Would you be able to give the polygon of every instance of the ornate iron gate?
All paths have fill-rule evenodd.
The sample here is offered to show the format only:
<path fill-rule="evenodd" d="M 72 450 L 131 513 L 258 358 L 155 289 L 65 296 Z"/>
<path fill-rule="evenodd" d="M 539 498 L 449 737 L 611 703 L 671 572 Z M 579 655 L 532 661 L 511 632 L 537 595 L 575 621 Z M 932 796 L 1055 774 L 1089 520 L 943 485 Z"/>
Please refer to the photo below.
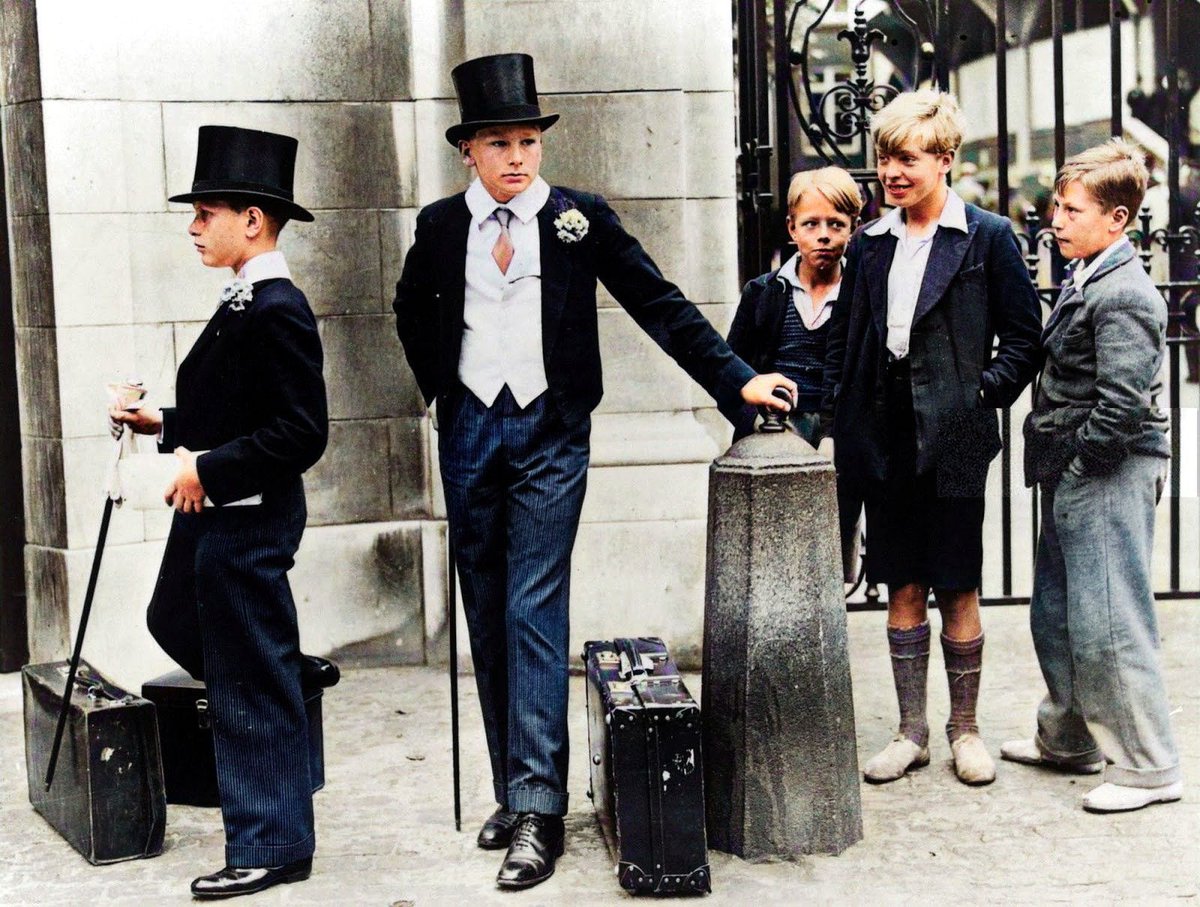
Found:
<path fill-rule="evenodd" d="M 1051 177 L 1068 155 L 1112 135 L 1132 134 L 1166 160 L 1164 212 L 1144 208 L 1130 235 L 1168 304 L 1168 380 L 1172 453 L 1168 512 L 1169 576 L 1155 591 L 1159 598 L 1200 598 L 1200 578 L 1190 575 L 1185 589 L 1181 566 L 1200 564 L 1200 530 L 1193 525 L 1184 550 L 1184 384 L 1200 381 L 1200 342 L 1195 319 L 1200 286 L 1200 93 L 1191 104 L 1196 111 L 1189 136 L 1188 103 L 1200 78 L 1200 61 L 1180 58 L 1181 33 L 1200 33 L 1200 5 L 1146 0 L 1019 0 L 736 0 L 739 113 L 739 218 L 742 280 L 748 280 L 778 264 L 784 231 L 782 197 L 793 171 L 832 163 L 848 169 L 863 186 L 868 217 L 878 212 L 868 118 L 899 91 L 930 84 L 949 91 L 965 65 L 991 62 L 995 96 L 995 138 L 963 149 L 960 156 L 988 169 L 994 180 L 993 206 L 1012 217 L 1032 277 L 1047 309 L 1056 301 L 1063 268 L 1048 227 L 1047 211 L 1028 203 L 1039 200 L 1037 180 L 1030 184 L 1030 159 Z M 1065 95 L 1065 44 L 1076 32 L 1098 37 L 1107 28 L 1108 121 L 1070 122 Z M 1005 410 L 1001 420 L 1004 451 L 1000 459 L 1000 587 L 982 589 L 985 604 L 1028 602 L 1030 590 L 1014 588 L 1012 414 Z M 1013 187 L 1013 130 L 1008 117 L 1012 89 L 1053 94 L 1053 129 L 1024 135 L 1025 171 L 1021 186 Z M 1122 68 L 1130 31 L 1141 68 L 1147 42 L 1153 45 L 1153 73 L 1142 72 L 1133 90 L 1122 89 Z M 1029 47 L 1049 45 L 1050 71 L 1031 72 Z M 1038 499 L 1035 488 L 1031 498 L 1029 561 L 1036 549 Z M 1009 53 L 1025 50 L 1024 79 L 1010 80 Z M 1195 491 L 1189 486 L 1188 507 L 1196 508 Z M 866 607 L 874 606 L 878 597 L 871 589 Z"/>

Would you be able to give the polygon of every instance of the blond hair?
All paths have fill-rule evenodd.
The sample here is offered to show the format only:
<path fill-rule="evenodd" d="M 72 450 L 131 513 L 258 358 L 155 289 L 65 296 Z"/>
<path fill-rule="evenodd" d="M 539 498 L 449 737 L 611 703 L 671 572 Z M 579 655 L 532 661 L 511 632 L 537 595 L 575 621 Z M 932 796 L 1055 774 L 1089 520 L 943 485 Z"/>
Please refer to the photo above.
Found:
<path fill-rule="evenodd" d="M 1105 214 L 1120 206 L 1126 207 L 1130 221 L 1136 215 L 1142 203 L 1147 188 L 1149 177 L 1144 154 L 1137 146 L 1118 138 L 1113 138 L 1101 145 L 1090 148 L 1068 159 L 1056 176 L 1055 193 L 1061 196 L 1068 184 L 1077 181 L 1100 206 Z"/>
<path fill-rule="evenodd" d="M 910 143 L 916 145 L 919 150 L 932 154 L 955 153 L 961 145 L 965 128 L 965 120 L 954 95 L 930 89 L 900 93 L 871 119 L 871 131 L 877 154 L 894 155 Z"/>
<path fill-rule="evenodd" d="M 839 167 L 831 166 L 814 170 L 798 172 L 792 177 L 787 194 L 787 208 L 791 215 L 801 203 L 805 193 L 811 190 L 819 193 L 838 211 L 853 220 L 859 216 L 863 206 L 863 201 L 857 184 L 847 171 Z"/>

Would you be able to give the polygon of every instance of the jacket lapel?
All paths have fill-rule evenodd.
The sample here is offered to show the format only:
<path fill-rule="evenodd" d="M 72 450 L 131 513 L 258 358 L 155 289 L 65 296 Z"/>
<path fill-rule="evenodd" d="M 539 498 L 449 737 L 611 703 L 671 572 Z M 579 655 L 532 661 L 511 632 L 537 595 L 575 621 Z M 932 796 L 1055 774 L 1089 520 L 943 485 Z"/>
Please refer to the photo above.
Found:
<path fill-rule="evenodd" d="M 440 287 L 441 303 L 438 307 L 442 329 L 442 343 L 450 347 L 449 361 L 457 365 L 461 347 L 464 320 L 465 272 L 468 238 L 471 227 L 471 215 L 465 200 L 465 195 L 461 195 L 449 209 L 441 226 L 441 238 L 434 247 L 445 251 L 445 262 L 453 262 L 457 265 L 438 268 L 440 278 L 436 284 Z"/>
<path fill-rule="evenodd" d="M 867 281 L 867 290 L 873 317 L 879 335 L 886 339 L 888 292 L 888 276 L 894 257 L 897 241 L 895 235 L 889 232 L 874 236 L 865 236 L 862 269 Z"/>
<path fill-rule="evenodd" d="M 552 188 L 549 198 L 537 215 L 539 229 L 542 307 L 542 340 L 543 350 L 546 355 L 553 349 L 557 336 L 566 299 L 572 266 L 572 258 L 567 244 L 559 240 L 553 223 L 561 211 L 571 207 L 570 201 L 557 188 Z"/>
<path fill-rule="evenodd" d="M 939 226 L 935 233 L 912 321 L 914 325 L 937 304 L 958 272 L 978 226 L 978 220 L 968 218 L 968 232 L 964 234 L 960 231 Z"/>

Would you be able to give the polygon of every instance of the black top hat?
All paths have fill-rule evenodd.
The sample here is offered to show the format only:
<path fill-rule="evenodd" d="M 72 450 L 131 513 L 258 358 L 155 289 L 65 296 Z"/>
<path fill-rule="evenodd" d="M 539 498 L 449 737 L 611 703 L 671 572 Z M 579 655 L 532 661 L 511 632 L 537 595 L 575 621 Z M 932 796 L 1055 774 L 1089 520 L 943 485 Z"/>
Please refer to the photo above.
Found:
<path fill-rule="evenodd" d="M 457 147 L 459 141 L 468 139 L 478 130 L 489 126 L 531 124 L 546 130 L 558 120 L 558 114 L 543 115 L 538 104 L 533 58 L 527 54 L 511 53 L 476 58 L 457 65 L 451 73 L 458 97 L 462 122 L 448 129 L 445 134 L 448 141 Z"/>
<path fill-rule="evenodd" d="M 295 159 L 298 143 L 294 137 L 261 131 L 228 126 L 205 125 L 199 128 L 197 159 L 191 192 L 169 197 L 170 202 L 188 202 L 234 195 L 269 200 L 274 207 L 291 219 L 308 222 L 314 220 L 313 215 L 293 201 L 293 183 Z"/>

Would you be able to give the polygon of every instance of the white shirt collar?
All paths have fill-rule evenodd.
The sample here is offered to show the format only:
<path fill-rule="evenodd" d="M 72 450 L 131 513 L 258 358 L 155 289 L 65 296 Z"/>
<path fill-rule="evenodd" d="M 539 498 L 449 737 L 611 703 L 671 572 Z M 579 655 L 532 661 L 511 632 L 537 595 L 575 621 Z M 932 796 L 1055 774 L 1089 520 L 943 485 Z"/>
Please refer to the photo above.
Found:
<path fill-rule="evenodd" d="M 1128 238 L 1121 235 L 1107 247 L 1099 253 L 1092 262 L 1081 269 L 1077 265 L 1071 276 L 1071 283 L 1078 290 L 1082 288 L 1085 283 L 1093 277 L 1105 260 L 1109 258 L 1118 248 L 1123 243 L 1128 243 Z"/>
<path fill-rule="evenodd" d="M 238 277 L 251 283 L 280 278 L 291 280 L 291 276 L 283 253 L 277 249 L 255 256 L 247 261 L 238 273 Z"/>
<path fill-rule="evenodd" d="M 948 189 L 946 201 L 940 214 L 936 226 L 959 230 L 964 233 L 969 233 L 966 217 L 965 203 L 953 189 Z M 891 209 L 873 224 L 864 230 L 867 235 L 875 236 L 890 232 L 900 238 L 904 238 L 906 234 L 906 226 L 902 215 L 904 209 L 897 207 Z"/>
<path fill-rule="evenodd" d="M 530 223 L 545 205 L 550 196 L 550 185 L 538 175 L 528 188 L 502 205 L 510 210 L 523 223 Z M 479 179 L 475 178 L 466 191 L 465 198 L 475 226 L 479 226 L 489 218 L 501 204 L 490 195 Z"/>
<path fill-rule="evenodd" d="M 798 290 L 809 296 L 809 291 L 801 284 L 798 274 L 798 266 L 800 259 L 800 254 L 798 250 L 781 266 L 779 273 L 789 284 L 793 290 Z M 837 298 L 840 287 L 840 281 L 831 287 L 825 299 L 825 305 L 832 305 Z"/>

